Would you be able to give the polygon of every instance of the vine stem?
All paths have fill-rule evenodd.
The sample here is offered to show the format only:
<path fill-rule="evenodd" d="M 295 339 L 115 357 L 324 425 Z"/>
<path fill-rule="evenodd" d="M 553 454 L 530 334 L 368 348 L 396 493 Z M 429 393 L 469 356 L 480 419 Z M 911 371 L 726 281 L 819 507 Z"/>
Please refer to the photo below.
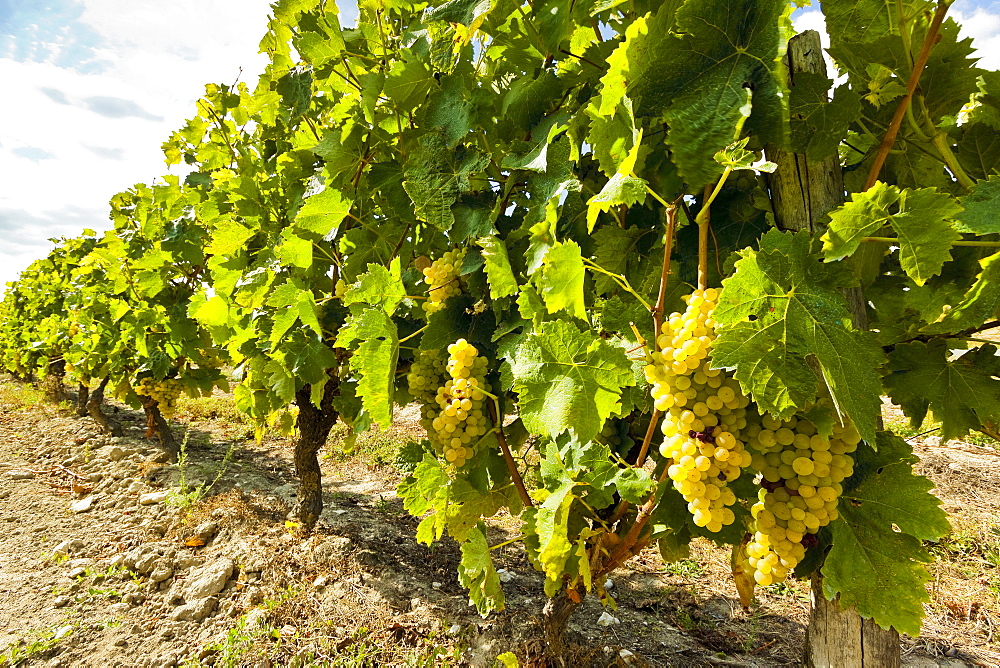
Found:
<path fill-rule="evenodd" d="M 653 309 L 643 297 L 636 292 L 631 286 L 627 280 L 623 275 L 616 274 L 605 269 L 589 258 L 582 258 L 585 265 L 593 271 L 605 274 L 609 277 L 618 285 L 634 297 L 648 310 L 652 311 Z"/>
<path fill-rule="evenodd" d="M 490 412 L 492 413 L 491 418 L 494 422 L 498 442 L 500 446 L 503 457 L 511 475 L 513 483 L 523 504 L 527 507 L 532 507 L 533 503 L 527 491 L 515 461 L 512 456 L 507 440 L 503 431 L 496 397 L 490 395 L 493 401 L 488 406 Z"/>
<path fill-rule="evenodd" d="M 710 206 L 728 174 L 728 167 L 714 192 L 711 184 L 705 186 L 704 194 L 705 200 L 702 208 L 696 217 L 696 221 L 698 225 L 698 289 L 705 290 L 708 286 L 708 246 L 710 218 Z"/>
<path fill-rule="evenodd" d="M 632 548 L 635 544 L 641 531 L 651 517 L 657 503 L 656 495 L 659 487 L 668 477 L 669 466 L 665 466 L 662 473 L 657 481 L 657 485 L 647 500 L 640 509 L 633 524 L 619 546 L 591 579 L 598 581 L 609 573 L 613 571 L 627 559 Z"/>
<path fill-rule="evenodd" d="M 397 342 L 401 344 L 405 342 L 418 335 L 426 330 L 428 326 L 425 326 L 415 331 Z"/>
<path fill-rule="evenodd" d="M 889 126 L 880 144 L 864 186 L 865 191 L 871 188 L 877 181 L 885 161 L 892 147 L 918 84 L 919 79 L 925 67 L 932 49 L 937 40 L 939 31 L 952 0 L 942 0 L 938 5 L 906 86 L 906 93 L 899 103 Z"/>
<path fill-rule="evenodd" d="M 665 299 L 670 270 L 670 261 L 676 225 L 677 209 L 677 201 L 666 207 L 666 229 L 659 287 L 657 301 L 652 310 L 654 329 L 652 345 L 656 349 L 656 340 L 661 332 L 665 307 Z M 661 412 L 654 408 L 642 445 L 635 464 L 635 468 L 640 468 L 644 465 Z"/>
<path fill-rule="evenodd" d="M 1000 241 L 974 241 L 959 240 L 952 242 L 952 246 L 985 247 L 1000 247 Z M 898 244 L 901 239 L 890 237 L 864 237 L 861 241 L 866 242 L 891 243 Z"/>

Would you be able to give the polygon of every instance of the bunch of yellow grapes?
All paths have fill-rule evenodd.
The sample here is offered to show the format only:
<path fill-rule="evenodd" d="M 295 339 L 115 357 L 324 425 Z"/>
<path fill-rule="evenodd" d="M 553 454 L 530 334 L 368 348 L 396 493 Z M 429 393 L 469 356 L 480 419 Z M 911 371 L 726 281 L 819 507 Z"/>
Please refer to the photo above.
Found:
<path fill-rule="evenodd" d="M 428 315 L 444 308 L 445 302 L 449 297 L 462 293 L 459 281 L 464 251 L 455 249 L 447 252 L 423 270 L 426 282 L 429 286 L 428 291 L 428 298 L 421 306 Z"/>
<path fill-rule="evenodd" d="M 163 416 L 167 418 L 172 418 L 176 411 L 176 401 L 182 393 L 182 386 L 179 380 L 169 379 L 158 381 L 150 377 L 143 377 L 136 387 L 136 392 L 140 395 L 147 396 L 156 401 Z"/>
<path fill-rule="evenodd" d="M 657 338 L 652 363 L 645 368 L 646 379 L 653 385 L 652 392 L 655 407 L 665 413 L 661 428 L 665 438 L 660 447 L 661 454 L 674 460 L 667 472 L 675 487 L 687 502 L 695 524 L 715 533 L 735 521 L 735 515 L 730 508 L 737 500 L 727 483 L 740 475 L 742 468 L 750 465 L 751 457 L 741 440 L 741 430 L 747 426 L 746 409 L 750 402 L 734 379 L 717 369 L 712 369 L 709 354 L 715 338 L 715 324 L 712 316 L 718 296 L 716 288 L 695 291 L 684 299 L 688 306 L 683 313 L 673 313 L 663 325 Z"/>
<path fill-rule="evenodd" d="M 421 405 L 422 425 L 430 434 L 432 428 L 432 420 L 435 415 L 437 391 L 440 386 L 444 384 L 444 378 L 447 373 L 447 358 L 437 350 L 420 350 L 417 354 L 407 376 L 410 393 Z"/>
<path fill-rule="evenodd" d="M 490 420 L 483 410 L 486 393 L 492 389 L 486 381 L 488 361 L 478 355 L 478 350 L 463 338 L 447 347 L 449 356 L 446 366 L 447 381 L 437 389 L 435 398 L 436 410 L 432 407 L 429 416 L 431 422 L 429 432 L 430 440 L 447 461 L 457 467 L 463 466 L 475 453 L 475 448 L 477 441 L 491 429 Z"/>
<path fill-rule="evenodd" d="M 753 449 L 752 466 L 762 474 L 759 500 L 752 508 L 754 536 L 746 549 L 756 582 L 764 586 L 783 581 L 803 558 L 807 548 L 815 544 L 817 531 L 838 517 L 837 504 L 843 490 L 841 482 L 853 473 L 853 460 L 850 454 L 856 450 L 861 438 L 854 425 L 833 427 L 833 437 L 827 438 L 818 433 L 815 425 L 806 419 L 793 417 L 783 421 L 765 414 L 760 423 L 747 429 L 748 445 Z"/>

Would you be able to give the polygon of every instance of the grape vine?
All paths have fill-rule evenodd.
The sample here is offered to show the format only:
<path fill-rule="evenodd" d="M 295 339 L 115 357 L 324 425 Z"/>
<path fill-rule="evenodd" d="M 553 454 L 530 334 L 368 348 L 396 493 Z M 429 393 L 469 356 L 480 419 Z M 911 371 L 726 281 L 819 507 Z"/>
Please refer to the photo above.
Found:
<path fill-rule="evenodd" d="M 354 433 L 391 422 L 396 407 L 417 400 L 424 432 L 401 452 L 409 473 L 398 490 L 424 544 L 451 536 L 463 546 L 458 577 L 483 615 L 505 604 L 483 523 L 501 511 L 520 519 L 525 553 L 544 576 L 550 621 L 592 592 L 611 605 L 604 578 L 650 542 L 671 559 L 696 535 L 734 549 L 734 579 L 744 589 L 817 573 L 824 597 L 883 626 L 918 634 L 930 556 L 922 543 L 947 533 L 948 522 L 926 479 L 912 472 L 912 449 L 879 424 L 885 394 L 918 426 L 933 413 L 946 440 L 977 430 L 999 434 L 1000 356 L 980 335 L 1000 320 L 1000 151 L 1000 74 L 980 69 L 943 3 L 915 0 L 901 13 L 882 2 L 821 1 L 839 78 L 835 83 L 812 60 L 798 68 L 787 2 L 746 0 L 519 5 L 511 2 L 359 3 L 358 27 L 343 27 L 334 2 L 276 2 L 261 46 L 270 63 L 256 84 L 208 85 L 194 117 L 163 144 L 167 164 L 185 171 L 113 197 L 114 231 L 64 241 L 12 285 L 0 306 L 0 364 L 22 376 L 59 369 L 127 402 L 170 413 L 181 390 L 192 396 L 229 385 L 221 366 L 231 365 L 236 405 L 259 424 L 295 433 L 301 530 L 320 522 L 322 491 L 317 455 L 338 419 Z"/>

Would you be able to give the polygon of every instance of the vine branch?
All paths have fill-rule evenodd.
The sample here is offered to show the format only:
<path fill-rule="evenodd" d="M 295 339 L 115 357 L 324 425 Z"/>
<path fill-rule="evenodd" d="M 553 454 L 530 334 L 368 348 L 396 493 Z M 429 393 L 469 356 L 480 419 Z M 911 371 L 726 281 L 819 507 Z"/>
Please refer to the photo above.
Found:
<path fill-rule="evenodd" d="M 513 458 L 503 430 L 499 412 L 497 409 L 496 400 L 488 404 L 488 409 L 494 422 L 498 442 L 500 446 L 504 459 L 512 478 L 513 483 L 523 504 L 527 507 L 532 507 L 533 503 L 527 491 L 522 478 L 515 462 Z"/>
<path fill-rule="evenodd" d="M 923 334 L 889 345 L 883 347 L 884 350 L 889 351 L 900 345 L 915 342 L 928 342 L 935 339 L 967 338 L 977 333 L 1000 327 L 1000 320 L 992 320 L 977 326 L 971 327 L 956 333 L 934 334 Z"/>
<path fill-rule="evenodd" d="M 907 92 L 900 101 L 888 128 L 879 146 L 863 189 L 868 190 L 877 182 L 879 175 L 900 128 L 932 49 L 938 38 L 940 28 L 951 3 L 947 0 L 942 0 L 938 5 L 918 56 L 915 62 L 906 87 Z"/>
<path fill-rule="evenodd" d="M 958 240 L 951 243 L 954 246 L 979 247 L 1000 247 L 1000 241 L 986 241 L 964 240 Z M 900 239 L 892 237 L 883 237 L 874 236 L 861 238 L 863 242 L 872 242 L 898 244 Z"/>

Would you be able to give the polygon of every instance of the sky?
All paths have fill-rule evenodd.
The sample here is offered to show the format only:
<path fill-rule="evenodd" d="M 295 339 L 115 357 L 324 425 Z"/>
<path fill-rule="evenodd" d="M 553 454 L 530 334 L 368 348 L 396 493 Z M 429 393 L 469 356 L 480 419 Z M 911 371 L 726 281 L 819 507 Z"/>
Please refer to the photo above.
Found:
<path fill-rule="evenodd" d="M 0 290 L 34 260 L 45 256 L 52 247 L 49 237 L 76 236 L 85 228 L 108 230 L 108 201 L 115 194 L 141 182 L 148 183 L 168 172 L 159 145 L 192 114 L 206 83 L 255 82 L 266 61 L 257 51 L 269 10 L 268 0 L 17 0 L 0 0 L 0 78 L 4 93 L 0 107 Z M 1000 70 L 1000 0 L 958 0 L 949 13 L 963 24 L 963 34 L 975 38 L 983 67 Z M 796 13 L 796 27 L 822 29 L 822 17 L 818 10 L 807 8 Z M 342 6 L 345 26 L 356 21 L 356 7 Z"/>

